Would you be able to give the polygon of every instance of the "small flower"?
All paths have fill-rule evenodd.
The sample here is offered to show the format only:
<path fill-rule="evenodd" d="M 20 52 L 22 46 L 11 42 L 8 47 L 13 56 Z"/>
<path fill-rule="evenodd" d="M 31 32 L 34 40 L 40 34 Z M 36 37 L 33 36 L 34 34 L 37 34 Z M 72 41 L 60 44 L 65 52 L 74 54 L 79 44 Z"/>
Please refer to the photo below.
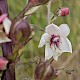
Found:
<path fill-rule="evenodd" d="M 0 57 L 0 69 L 1 71 L 6 69 L 7 68 L 8 60 L 7 61 L 4 57 Z"/>
<path fill-rule="evenodd" d="M 12 22 L 8 19 L 7 14 L 4 14 L 0 16 L 0 43 L 11 42 L 11 38 L 10 40 L 6 35 L 8 35 L 10 31 L 11 23 Z M 3 30 L 4 27 L 5 33 Z"/>
<path fill-rule="evenodd" d="M 9 34 L 11 25 L 11 22 L 7 16 L 7 14 L 4 14 L 0 16 L 0 23 L 3 23 L 3 26 L 7 35 Z"/>
<path fill-rule="evenodd" d="M 54 59 L 57 60 L 58 60 L 58 57 L 64 52 L 68 52 L 72 53 L 72 47 L 70 42 L 67 37 L 69 35 L 70 31 L 70 30 L 67 24 L 61 24 L 58 28 L 58 26 L 54 24 L 51 24 L 47 26 L 45 30 L 45 32 L 42 36 L 38 47 L 43 47 L 41 46 L 45 45 L 45 60 L 47 60 L 51 58 L 53 56 Z"/>
<path fill-rule="evenodd" d="M 64 8 L 59 9 L 59 13 L 58 16 L 67 16 L 68 15 L 70 11 L 68 7 L 64 7 Z"/>
<path fill-rule="evenodd" d="M 66 16 L 70 13 L 70 9 L 67 7 L 62 7 L 64 8 L 59 8 L 51 19 L 52 21 L 53 17 L 55 19 L 58 17 Z"/>

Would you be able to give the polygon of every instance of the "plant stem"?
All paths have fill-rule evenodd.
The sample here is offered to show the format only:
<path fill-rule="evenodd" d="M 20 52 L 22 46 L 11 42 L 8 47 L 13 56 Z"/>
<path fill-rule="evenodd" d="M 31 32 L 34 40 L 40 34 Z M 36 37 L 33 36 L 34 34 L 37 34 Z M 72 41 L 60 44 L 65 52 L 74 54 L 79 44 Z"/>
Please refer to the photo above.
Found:
<path fill-rule="evenodd" d="M 4 71 L 3 72 L 1 79 L 2 80 L 16 80 L 15 77 L 15 66 L 14 64 L 13 66 L 14 62 L 12 62 L 8 65 L 8 69 Z M 4 57 L 8 59 L 9 56 L 12 55 L 12 46 L 11 42 L 7 42 L 9 43 L 3 43 L 1 47 L 2 47 L 3 58 Z M 1 14 L 5 14 L 4 13 L 8 14 L 8 9 L 7 0 L 0 0 L 0 10 Z"/>
<path fill-rule="evenodd" d="M 28 2 L 28 3 L 25 7 L 19 14 L 17 17 L 15 17 L 17 20 L 23 17 L 25 12 L 30 8 L 31 4 L 31 3 Z"/>
<path fill-rule="evenodd" d="M 50 23 L 50 10 L 51 6 L 51 2 L 50 0 L 47 7 L 48 11 L 48 26 Z"/>

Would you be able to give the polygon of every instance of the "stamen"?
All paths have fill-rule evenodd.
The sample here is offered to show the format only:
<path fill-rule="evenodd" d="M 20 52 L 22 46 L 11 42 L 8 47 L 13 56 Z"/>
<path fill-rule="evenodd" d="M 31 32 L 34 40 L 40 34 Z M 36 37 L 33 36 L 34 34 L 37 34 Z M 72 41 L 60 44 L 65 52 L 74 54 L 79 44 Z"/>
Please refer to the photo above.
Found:
<path fill-rule="evenodd" d="M 52 37 L 50 41 L 50 46 L 53 44 L 57 47 L 59 48 L 60 38 L 60 36 L 58 36 L 52 35 Z"/>

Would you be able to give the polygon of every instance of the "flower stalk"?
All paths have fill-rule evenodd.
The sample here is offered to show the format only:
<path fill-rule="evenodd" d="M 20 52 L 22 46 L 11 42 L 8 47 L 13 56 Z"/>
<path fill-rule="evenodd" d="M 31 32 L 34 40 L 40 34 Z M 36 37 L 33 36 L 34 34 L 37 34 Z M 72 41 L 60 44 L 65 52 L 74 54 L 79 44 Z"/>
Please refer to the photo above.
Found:
<path fill-rule="evenodd" d="M 2 80 L 16 80 L 15 77 L 15 65 L 11 65 L 14 63 L 12 62 L 8 64 L 8 69 L 3 71 L 3 73 L 1 79 Z M 1 47 L 2 47 L 2 49 L 3 57 L 8 58 L 8 56 L 12 55 L 12 46 L 11 42 L 7 42 L 9 43 L 3 43 Z M 4 14 L 8 14 L 8 9 L 7 0 L 0 0 L 0 10 L 1 14 L 0 15 Z M 9 36 L 9 35 L 8 34 L 8 36 Z"/>
<path fill-rule="evenodd" d="M 47 7 L 48 11 L 48 26 L 50 23 L 50 12 L 51 6 L 51 2 L 50 0 Z"/>

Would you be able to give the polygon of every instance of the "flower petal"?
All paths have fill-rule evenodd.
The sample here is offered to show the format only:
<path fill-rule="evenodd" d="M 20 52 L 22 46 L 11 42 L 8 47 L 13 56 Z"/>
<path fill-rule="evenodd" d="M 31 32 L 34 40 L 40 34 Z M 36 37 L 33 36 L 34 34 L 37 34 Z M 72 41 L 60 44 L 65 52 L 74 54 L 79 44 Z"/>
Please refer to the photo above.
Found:
<path fill-rule="evenodd" d="M 70 31 L 70 30 L 67 24 L 62 24 L 59 26 L 60 30 L 60 35 L 66 37 L 69 35 Z"/>
<path fill-rule="evenodd" d="M 53 56 L 54 60 L 58 61 L 58 56 L 55 55 Z"/>
<path fill-rule="evenodd" d="M 0 43 L 11 42 L 11 41 L 12 40 L 7 37 L 3 37 L 5 38 L 0 38 Z"/>
<path fill-rule="evenodd" d="M 59 48 L 60 48 L 62 52 L 68 52 L 72 53 L 72 47 L 70 42 L 68 38 L 63 38 L 62 36 L 61 41 Z"/>
<path fill-rule="evenodd" d="M 41 47 L 47 43 L 51 42 L 50 41 L 50 37 L 48 33 L 44 33 L 42 36 L 38 47 Z"/>
<path fill-rule="evenodd" d="M 6 34 L 9 34 L 11 25 L 11 21 L 7 18 L 6 17 L 3 21 L 3 23 Z"/>
<path fill-rule="evenodd" d="M 1 30 L 0 32 L 0 43 L 11 42 L 11 38 L 10 40 Z"/>
<path fill-rule="evenodd" d="M 51 35 L 55 34 L 56 35 L 60 34 L 59 33 L 59 27 L 58 26 L 54 24 L 51 24 L 47 26 L 45 30 L 45 32 Z"/>
<path fill-rule="evenodd" d="M 53 55 L 53 52 L 50 46 L 51 45 L 47 43 L 45 49 L 45 61 L 50 59 Z"/>
<path fill-rule="evenodd" d="M 51 47 L 54 53 L 53 54 L 54 61 L 55 59 L 57 61 L 59 56 L 62 54 L 61 50 L 55 46 L 56 47 L 52 46 Z"/>
<path fill-rule="evenodd" d="M 0 24 L 7 16 L 7 14 L 2 14 L 0 17 Z"/>

